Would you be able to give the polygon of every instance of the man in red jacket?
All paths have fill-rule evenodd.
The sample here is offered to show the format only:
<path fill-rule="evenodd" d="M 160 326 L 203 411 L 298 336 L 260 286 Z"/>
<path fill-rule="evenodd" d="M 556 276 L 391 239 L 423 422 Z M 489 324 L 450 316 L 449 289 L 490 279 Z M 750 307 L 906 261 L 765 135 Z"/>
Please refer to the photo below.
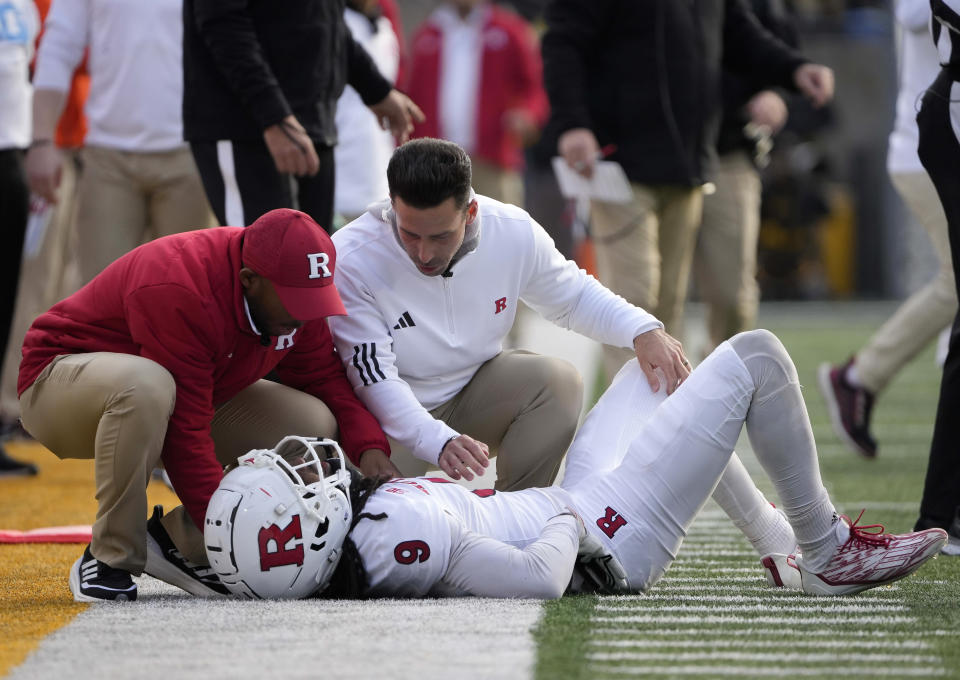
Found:
<path fill-rule="evenodd" d="M 70 571 L 70 585 L 76 601 L 136 599 L 136 586 L 129 575 L 145 572 L 196 594 L 226 593 L 207 566 L 201 530 L 209 497 L 218 486 L 224 466 L 252 448 L 269 448 L 287 434 L 333 437 L 337 431 L 348 457 L 366 474 L 398 474 L 389 459 L 389 447 L 379 424 L 356 398 L 336 354 L 324 316 L 346 314 L 333 281 L 336 252 L 328 236 L 307 214 L 282 208 L 266 213 L 247 228 L 226 227 L 175 235 L 146 244 L 114 262 L 86 286 L 37 318 L 25 339 L 18 387 L 24 427 L 60 458 L 94 458 L 99 507 L 90 545 Z M 183 505 L 162 518 L 157 510 L 146 525 L 146 482 L 161 458 Z M 283 384 L 260 379 L 273 369 Z"/>

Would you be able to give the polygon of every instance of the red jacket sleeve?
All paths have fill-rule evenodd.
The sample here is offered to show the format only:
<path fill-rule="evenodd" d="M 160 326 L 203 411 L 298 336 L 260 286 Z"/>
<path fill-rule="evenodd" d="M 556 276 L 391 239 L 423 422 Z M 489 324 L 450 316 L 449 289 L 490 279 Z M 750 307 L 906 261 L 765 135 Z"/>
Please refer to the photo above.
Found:
<path fill-rule="evenodd" d="M 222 477 L 222 467 L 216 457 L 210 430 L 214 413 L 213 398 L 213 381 L 214 353 L 217 347 L 209 321 L 220 317 L 206 308 L 200 298 L 180 285 L 164 284 L 137 289 L 126 301 L 126 313 L 132 339 L 140 346 L 140 355 L 158 363 L 171 373 L 176 384 L 176 401 L 167 429 L 162 458 L 174 488 L 197 527 L 202 530 L 207 505 Z"/>
<path fill-rule="evenodd" d="M 379 423 L 356 396 L 334 346 L 330 332 L 325 319 L 309 323 L 309 336 L 306 332 L 276 367 L 277 373 L 283 383 L 313 395 L 325 403 L 337 420 L 340 442 L 348 458 L 355 464 L 359 463 L 360 454 L 367 449 L 378 449 L 390 455 L 390 447 Z"/>

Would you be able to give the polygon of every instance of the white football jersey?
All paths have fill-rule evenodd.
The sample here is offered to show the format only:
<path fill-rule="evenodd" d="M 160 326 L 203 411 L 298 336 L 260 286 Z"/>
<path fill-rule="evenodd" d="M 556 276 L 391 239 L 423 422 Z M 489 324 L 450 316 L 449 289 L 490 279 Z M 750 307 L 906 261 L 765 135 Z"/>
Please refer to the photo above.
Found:
<path fill-rule="evenodd" d="M 384 519 L 361 519 L 351 533 L 368 575 L 371 595 L 409 597 L 432 595 L 458 596 L 482 593 L 469 585 L 475 577 L 499 580 L 504 592 L 510 592 L 509 580 L 531 578 L 518 563 L 514 573 L 489 573 L 491 565 L 504 564 L 505 552 L 516 553 L 544 536 L 551 519 L 565 512 L 572 502 L 567 492 L 557 487 L 510 492 L 487 490 L 472 491 L 445 480 L 420 477 L 391 480 L 376 491 L 363 509 L 364 514 L 385 514 Z M 567 529 L 556 536 L 561 560 L 573 561 L 577 549 L 577 529 L 572 517 L 565 516 Z M 453 575 L 449 573 L 458 553 L 468 547 L 473 554 L 460 566 L 473 573 Z M 518 585 L 518 593 L 527 592 Z"/>

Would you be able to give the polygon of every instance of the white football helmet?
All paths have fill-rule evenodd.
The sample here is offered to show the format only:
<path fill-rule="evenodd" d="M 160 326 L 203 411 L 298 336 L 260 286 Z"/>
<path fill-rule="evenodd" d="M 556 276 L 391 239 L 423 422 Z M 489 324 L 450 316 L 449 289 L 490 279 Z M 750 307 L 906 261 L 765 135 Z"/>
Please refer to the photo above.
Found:
<path fill-rule="evenodd" d="M 209 561 L 220 580 L 232 593 L 250 598 L 303 598 L 326 587 L 342 553 L 342 544 L 351 526 L 352 510 L 349 498 L 350 475 L 341 448 L 333 440 L 288 436 L 281 440 L 273 450 L 253 450 L 238 459 L 239 466 L 225 475 L 209 503 L 205 519 L 204 538 Z M 335 454 L 328 459 L 322 452 L 326 446 Z"/>

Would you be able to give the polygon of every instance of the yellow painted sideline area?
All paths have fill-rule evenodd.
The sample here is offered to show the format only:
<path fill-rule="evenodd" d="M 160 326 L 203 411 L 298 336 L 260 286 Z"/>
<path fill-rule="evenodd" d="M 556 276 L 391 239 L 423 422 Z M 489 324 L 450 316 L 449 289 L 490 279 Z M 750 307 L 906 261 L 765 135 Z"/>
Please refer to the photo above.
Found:
<path fill-rule="evenodd" d="M 12 668 L 21 663 L 45 636 L 68 623 L 89 605 L 74 602 L 68 586 L 68 570 L 85 548 L 79 544 L 1 544 L 0 549 L 0 676 L 6 675 Z M 8 443 L 7 450 L 13 457 L 38 464 L 41 473 L 35 477 L 0 478 L 0 529 L 26 530 L 51 526 L 91 524 L 96 513 L 93 461 L 60 460 L 40 445 L 33 443 Z M 175 495 L 162 484 L 152 481 L 148 488 L 149 508 L 158 502 L 168 509 L 180 504 Z"/>

